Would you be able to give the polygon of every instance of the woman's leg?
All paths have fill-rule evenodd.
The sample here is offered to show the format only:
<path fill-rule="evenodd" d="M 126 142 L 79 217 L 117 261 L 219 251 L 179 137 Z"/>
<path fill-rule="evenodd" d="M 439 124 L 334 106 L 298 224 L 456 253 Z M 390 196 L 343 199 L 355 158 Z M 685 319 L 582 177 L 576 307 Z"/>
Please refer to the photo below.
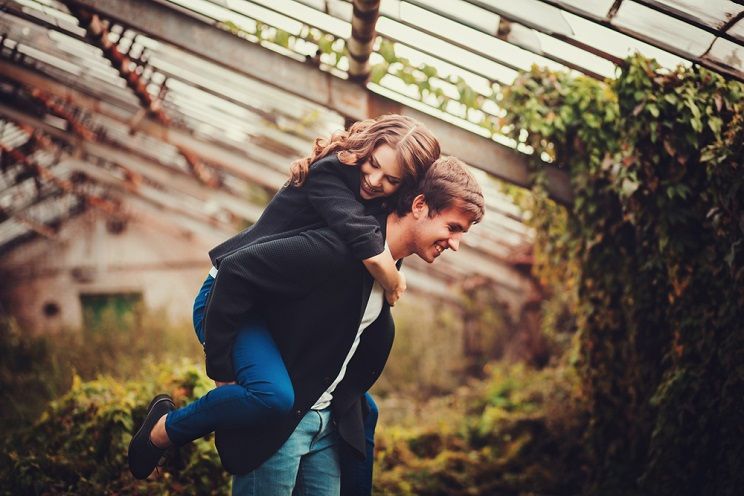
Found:
<path fill-rule="evenodd" d="M 204 315 L 210 294 L 215 280 L 212 275 L 208 274 L 195 299 L 193 309 L 193 322 L 195 331 L 200 343 L 204 346 L 205 340 L 205 333 L 203 325 Z"/>
<path fill-rule="evenodd" d="M 368 414 L 364 422 L 366 446 L 366 458 L 360 461 L 353 453 L 343 453 L 341 459 L 341 496 L 366 496 L 371 494 L 372 490 L 372 484 L 374 457 L 374 435 L 378 418 L 379 412 L 378 408 L 371 395 L 367 392 L 365 396 L 369 409 Z"/>
<path fill-rule="evenodd" d="M 190 404 L 168 414 L 165 421 L 165 429 L 171 442 L 178 445 L 200 438 L 219 427 L 232 428 L 254 425 L 275 415 L 283 415 L 290 411 L 294 402 L 294 391 L 283 361 L 269 332 L 262 321 L 254 320 L 243 328 L 238 334 L 233 350 L 233 360 L 236 376 L 236 384 L 229 384 L 216 388 Z"/>
<path fill-rule="evenodd" d="M 159 395 L 149 409 L 145 421 L 130 443 L 128 455 L 130 469 L 137 478 L 146 478 L 155 467 L 165 448 L 172 444 L 184 444 L 212 432 L 219 427 L 233 428 L 254 425 L 274 415 L 283 415 L 290 411 L 294 402 L 294 390 L 280 354 L 263 321 L 258 319 L 246 323 L 237 336 L 233 349 L 233 363 L 236 375 L 236 383 L 222 386 L 211 391 L 201 398 L 178 410 L 173 410 L 173 403 L 167 395 Z M 204 343 L 203 314 L 214 279 L 209 275 L 197 296 L 194 307 L 194 327 L 200 342 Z"/>

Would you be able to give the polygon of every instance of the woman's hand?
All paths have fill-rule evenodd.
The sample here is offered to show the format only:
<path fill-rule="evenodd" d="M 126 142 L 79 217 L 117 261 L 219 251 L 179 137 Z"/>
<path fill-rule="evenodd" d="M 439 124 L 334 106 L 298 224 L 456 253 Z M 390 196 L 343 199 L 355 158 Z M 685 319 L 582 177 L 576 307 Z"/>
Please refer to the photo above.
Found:
<path fill-rule="evenodd" d="M 215 383 L 216 387 L 220 387 L 225 385 L 236 384 L 236 382 L 235 381 L 225 382 L 215 381 Z"/>
<path fill-rule="evenodd" d="M 390 306 L 394 306 L 406 290 L 407 288 L 406 279 L 402 271 L 398 271 L 398 283 L 395 288 L 391 291 L 385 291 L 385 297 L 387 301 Z"/>

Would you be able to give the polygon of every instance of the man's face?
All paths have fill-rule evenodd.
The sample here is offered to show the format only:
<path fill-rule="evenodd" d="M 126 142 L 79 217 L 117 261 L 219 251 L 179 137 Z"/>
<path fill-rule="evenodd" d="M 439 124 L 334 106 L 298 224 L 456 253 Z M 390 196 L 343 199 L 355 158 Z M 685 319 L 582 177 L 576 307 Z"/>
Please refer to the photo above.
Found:
<path fill-rule="evenodd" d="M 428 216 L 429 210 L 424 202 L 424 206 L 418 210 L 414 203 L 414 216 L 416 220 L 412 233 L 413 252 L 428 263 L 432 262 L 447 249 L 458 250 L 461 238 L 469 229 L 472 224 L 472 216 L 456 206 L 451 207 L 434 214 L 432 218 Z"/>

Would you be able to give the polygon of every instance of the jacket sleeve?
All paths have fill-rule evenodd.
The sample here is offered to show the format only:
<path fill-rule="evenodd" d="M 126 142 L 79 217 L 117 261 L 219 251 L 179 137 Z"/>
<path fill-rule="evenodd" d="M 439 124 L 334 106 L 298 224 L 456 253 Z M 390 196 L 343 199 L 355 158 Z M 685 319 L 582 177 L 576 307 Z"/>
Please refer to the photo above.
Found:
<path fill-rule="evenodd" d="M 261 310 L 263 302 L 300 298 L 333 274 L 334 267 L 351 259 L 347 248 L 340 238 L 328 229 L 306 231 L 299 235 L 250 245 L 227 256 L 222 261 L 208 303 L 204 321 L 206 336 L 205 348 L 207 375 L 217 381 L 227 382 L 235 379 L 232 361 L 232 349 L 236 336 L 247 316 Z"/>
<path fill-rule="evenodd" d="M 365 207 L 357 196 L 359 185 L 359 173 L 350 166 L 342 164 L 336 160 L 325 160 L 314 163 L 304 185 L 309 202 L 318 214 L 333 231 L 337 233 L 349 247 L 354 258 L 363 260 L 379 254 L 384 250 L 384 241 L 380 226 L 374 216 L 365 214 Z"/>

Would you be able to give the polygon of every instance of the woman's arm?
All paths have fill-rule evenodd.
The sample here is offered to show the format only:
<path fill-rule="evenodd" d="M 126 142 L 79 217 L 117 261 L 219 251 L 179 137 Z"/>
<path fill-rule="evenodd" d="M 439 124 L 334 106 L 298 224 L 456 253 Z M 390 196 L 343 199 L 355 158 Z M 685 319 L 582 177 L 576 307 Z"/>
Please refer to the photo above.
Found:
<path fill-rule="evenodd" d="M 386 246 L 382 253 L 373 257 L 363 260 L 363 264 L 375 280 L 380 283 L 384 290 L 386 299 L 392 307 L 406 290 L 406 281 L 402 272 L 398 271 L 396 264 L 389 250 Z"/>
<path fill-rule="evenodd" d="M 365 208 L 357 196 L 360 181 L 358 168 L 342 164 L 336 160 L 323 160 L 312 167 L 304 186 L 309 201 L 318 214 L 349 246 L 354 256 L 361 260 L 374 279 L 384 288 L 389 305 L 393 305 L 406 289 L 405 278 L 399 273 L 389 250 L 385 249 L 381 228 L 375 217 L 366 213 Z"/>
<path fill-rule="evenodd" d="M 342 164 L 337 159 L 326 158 L 313 164 L 302 188 L 307 196 L 308 201 L 321 219 L 348 245 L 353 256 L 359 260 L 364 260 L 382 254 L 384 247 L 384 241 L 381 228 L 376 218 L 365 211 L 365 207 L 358 195 L 360 184 L 360 175 L 357 167 Z"/>

